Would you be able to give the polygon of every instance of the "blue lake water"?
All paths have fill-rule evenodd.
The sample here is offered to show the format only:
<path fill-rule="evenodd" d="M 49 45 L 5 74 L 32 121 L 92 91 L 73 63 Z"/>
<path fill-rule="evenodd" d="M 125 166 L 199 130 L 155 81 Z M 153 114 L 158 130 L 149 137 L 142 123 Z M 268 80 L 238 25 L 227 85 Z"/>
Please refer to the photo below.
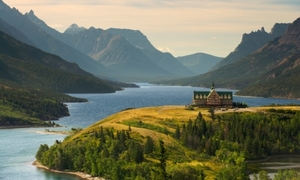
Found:
<path fill-rule="evenodd" d="M 151 106 L 172 105 L 185 105 L 191 103 L 193 91 L 198 90 L 204 90 L 204 88 L 173 86 L 162 86 L 152 85 L 145 83 L 139 84 L 142 88 L 126 88 L 125 90 L 110 94 L 72 94 L 73 96 L 85 98 L 90 101 L 86 103 L 67 103 L 71 116 L 62 118 L 57 123 L 66 127 L 59 128 L 55 128 L 59 130 L 66 130 L 75 127 L 85 128 L 91 125 L 95 122 L 119 111 L 124 109 L 133 107 L 135 108 Z M 74 176 L 54 173 L 38 169 L 31 164 L 35 159 L 35 154 L 41 144 L 45 144 L 52 145 L 55 140 L 63 140 L 65 135 L 42 134 L 45 128 L 22 128 L 18 129 L 0 129 L 0 180 L 57 180 L 78 180 L 78 178 Z M 300 104 L 300 100 L 279 99 L 267 98 L 249 97 L 233 96 L 235 102 L 244 102 L 251 106 L 257 106 L 273 104 Z"/>

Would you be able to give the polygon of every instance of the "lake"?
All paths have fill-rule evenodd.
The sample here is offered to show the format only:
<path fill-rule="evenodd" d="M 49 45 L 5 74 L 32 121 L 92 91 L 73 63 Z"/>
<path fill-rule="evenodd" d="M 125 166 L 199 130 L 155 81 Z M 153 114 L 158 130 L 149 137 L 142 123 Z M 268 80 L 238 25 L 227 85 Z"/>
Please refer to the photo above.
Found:
<path fill-rule="evenodd" d="M 84 128 L 89 126 L 101 119 L 127 108 L 135 108 L 151 106 L 172 105 L 186 105 L 192 102 L 193 91 L 205 90 L 204 88 L 192 87 L 153 85 L 145 83 L 139 83 L 140 88 L 126 88 L 125 90 L 110 94 L 70 94 L 74 96 L 88 99 L 89 102 L 85 103 L 67 103 L 71 116 L 62 118 L 57 123 L 64 126 L 60 128 L 52 128 L 55 130 L 67 130 L 73 127 L 79 127 Z M 46 128 L 20 128 L 18 129 L 0 129 L 0 179 L 3 180 L 22 180 L 78 180 L 79 178 L 74 176 L 54 173 L 38 169 L 31 164 L 35 159 L 35 154 L 41 144 L 53 145 L 55 140 L 63 140 L 66 135 L 48 134 L 42 133 Z M 244 102 L 251 106 L 257 106 L 273 104 L 300 104 L 300 100 L 280 99 L 253 97 L 234 96 L 233 98 L 235 102 Z M 216 89 L 216 91 L 224 89 Z"/>

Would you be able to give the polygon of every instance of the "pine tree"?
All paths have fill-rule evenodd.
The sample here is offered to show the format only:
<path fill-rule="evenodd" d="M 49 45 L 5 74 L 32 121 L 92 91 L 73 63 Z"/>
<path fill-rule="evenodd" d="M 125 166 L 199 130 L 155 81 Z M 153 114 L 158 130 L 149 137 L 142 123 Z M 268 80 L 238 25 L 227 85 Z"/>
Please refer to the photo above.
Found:
<path fill-rule="evenodd" d="M 145 154 L 149 154 L 153 152 L 154 146 L 154 144 L 152 138 L 149 136 L 145 137 L 147 138 L 146 141 L 144 148 L 144 152 Z"/>

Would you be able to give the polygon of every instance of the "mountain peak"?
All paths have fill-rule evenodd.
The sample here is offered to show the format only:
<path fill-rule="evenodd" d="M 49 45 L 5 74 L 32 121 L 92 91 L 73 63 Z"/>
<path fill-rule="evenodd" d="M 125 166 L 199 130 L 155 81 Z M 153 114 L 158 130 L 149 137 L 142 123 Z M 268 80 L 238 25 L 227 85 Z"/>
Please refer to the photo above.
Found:
<path fill-rule="evenodd" d="M 33 18 L 36 19 L 37 17 L 35 15 L 33 10 L 29 10 L 31 11 L 25 13 L 25 15 L 29 17 L 29 18 Z"/>
<path fill-rule="evenodd" d="M 79 26 L 75 23 L 74 23 L 68 28 L 78 28 Z"/>
<path fill-rule="evenodd" d="M 83 27 L 79 27 L 76 23 L 74 23 L 68 27 L 65 31 L 64 33 L 66 34 L 70 34 L 73 35 L 78 34 L 78 33 L 83 31 L 87 29 Z"/>
<path fill-rule="evenodd" d="M 32 15 L 34 15 L 34 11 L 32 10 L 30 10 L 29 14 Z"/>

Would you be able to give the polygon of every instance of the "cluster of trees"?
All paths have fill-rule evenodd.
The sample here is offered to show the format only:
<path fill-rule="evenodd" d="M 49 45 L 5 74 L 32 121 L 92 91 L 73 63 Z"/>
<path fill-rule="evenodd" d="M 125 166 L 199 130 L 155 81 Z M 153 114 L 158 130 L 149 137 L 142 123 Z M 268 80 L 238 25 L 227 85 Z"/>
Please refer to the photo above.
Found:
<path fill-rule="evenodd" d="M 168 153 L 164 145 L 164 142 L 160 140 L 156 145 L 150 136 L 145 137 L 144 141 L 131 138 L 132 134 L 130 130 L 117 131 L 113 129 L 105 129 L 101 126 L 99 130 L 85 134 L 82 137 L 69 140 L 73 137 L 67 137 L 63 143 L 57 141 L 54 145 L 49 148 L 47 144 L 41 145 L 36 155 L 36 159 L 41 163 L 52 169 L 62 170 L 79 171 L 87 173 L 93 176 L 103 177 L 106 179 L 137 179 L 141 180 L 146 179 L 177 179 L 181 177 L 191 177 L 191 180 L 200 180 L 205 178 L 203 171 L 198 166 L 197 168 L 183 164 L 182 168 L 175 168 L 171 171 L 167 171 L 167 167 Z M 157 161 L 149 160 L 151 159 L 156 159 Z"/>
<path fill-rule="evenodd" d="M 64 102 L 77 101 L 81 102 L 87 100 L 76 98 L 66 95 L 60 93 L 43 90 L 38 90 L 22 88 L 16 88 L 4 86 L 0 86 L 0 105 L 3 111 L 0 115 L 0 126 L 21 125 L 30 125 L 34 123 L 33 120 L 37 121 L 40 120 L 50 120 L 57 119 L 63 116 L 68 116 L 69 112 L 67 108 L 63 103 Z"/>
<path fill-rule="evenodd" d="M 275 155 L 298 154 L 300 151 L 300 146 L 298 142 L 300 141 L 300 132 L 298 131 L 300 127 L 300 111 L 282 110 L 283 109 L 276 110 L 272 109 L 264 113 L 236 113 L 217 115 L 216 117 L 217 121 L 205 121 L 200 112 L 198 116 L 194 121 L 190 120 L 180 128 L 178 125 L 173 136 L 177 139 L 184 145 L 193 149 L 201 153 L 206 153 L 209 155 L 214 156 L 220 161 L 227 164 L 224 168 L 217 173 L 218 179 L 247 179 L 247 170 L 245 160 L 264 158 L 268 156 Z"/>
<path fill-rule="evenodd" d="M 204 152 L 210 155 L 216 155 L 216 151 L 224 147 L 224 145 L 228 146 L 232 151 L 243 152 L 247 159 L 257 159 L 273 155 L 288 154 L 296 154 L 300 152 L 300 146 L 298 142 L 300 141 L 300 132 L 298 131 L 300 127 L 300 112 L 280 110 L 276 110 L 276 114 L 271 110 L 270 112 L 260 113 L 229 113 L 220 115 L 216 115 L 217 122 L 212 121 L 208 122 L 204 120 L 201 114 L 199 114 L 197 119 L 193 121 L 189 120 L 188 123 L 183 125 L 182 128 L 178 127 L 176 128 L 175 137 L 185 145 L 194 149 L 200 152 Z"/>

